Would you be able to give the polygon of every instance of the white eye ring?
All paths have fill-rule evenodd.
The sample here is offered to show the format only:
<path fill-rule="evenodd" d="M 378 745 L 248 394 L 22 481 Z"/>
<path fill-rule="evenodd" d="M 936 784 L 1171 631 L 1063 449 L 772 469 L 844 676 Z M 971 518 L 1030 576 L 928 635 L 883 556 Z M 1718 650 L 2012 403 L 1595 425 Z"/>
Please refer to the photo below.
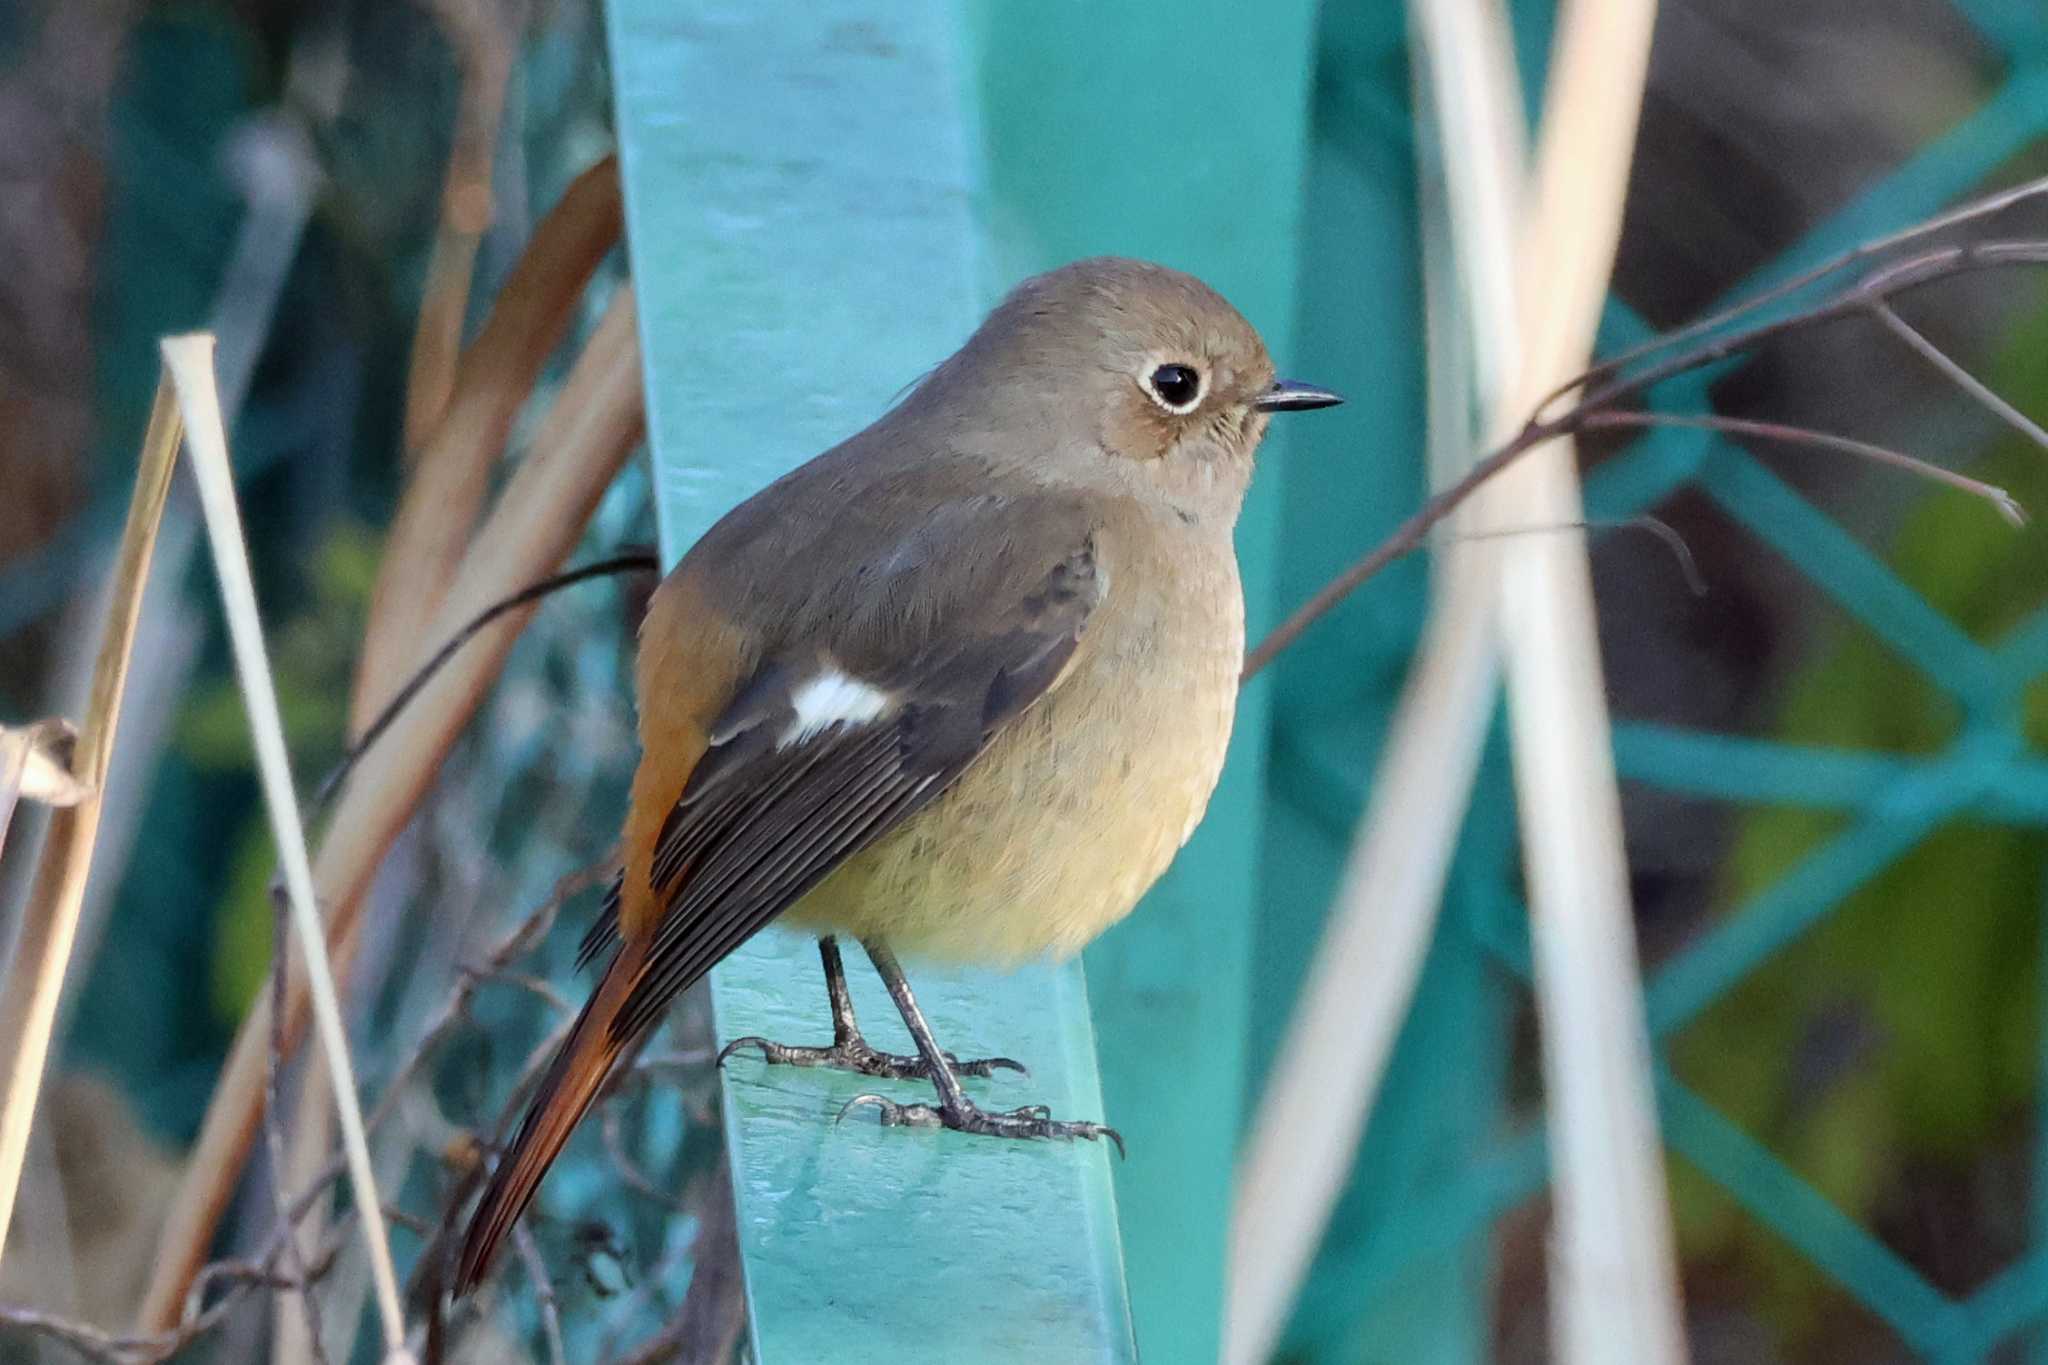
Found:
<path fill-rule="evenodd" d="M 1196 366 L 1177 361 L 1164 361 L 1151 366 L 1141 385 L 1153 401 L 1170 413 L 1181 415 L 1191 412 L 1199 405 L 1206 393 L 1206 375 Z"/>

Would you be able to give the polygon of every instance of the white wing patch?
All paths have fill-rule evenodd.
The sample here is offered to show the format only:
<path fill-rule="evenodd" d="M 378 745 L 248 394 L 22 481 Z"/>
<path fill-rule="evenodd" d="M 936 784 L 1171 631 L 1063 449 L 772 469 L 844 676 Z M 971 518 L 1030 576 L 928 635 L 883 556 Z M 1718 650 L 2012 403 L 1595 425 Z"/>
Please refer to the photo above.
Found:
<path fill-rule="evenodd" d="M 861 724 L 880 718 L 895 708 L 894 696 L 829 665 L 825 670 L 807 679 L 792 692 L 790 701 L 797 716 L 777 741 L 777 748 L 786 748 L 836 724 Z"/>

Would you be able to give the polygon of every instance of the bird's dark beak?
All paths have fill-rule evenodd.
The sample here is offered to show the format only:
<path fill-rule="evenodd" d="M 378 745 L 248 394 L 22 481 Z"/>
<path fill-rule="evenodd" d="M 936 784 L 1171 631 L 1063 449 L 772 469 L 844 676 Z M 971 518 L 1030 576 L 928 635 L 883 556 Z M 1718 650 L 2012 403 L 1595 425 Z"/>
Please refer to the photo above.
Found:
<path fill-rule="evenodd" d="M 1312 410 L 1340 405 L 1345 401 L 1342 396 L 1328 389 L 1297 381 L 1277 378 L 1269 387 L 1251 401 L 1255 409 L 1268 412 Z"/>

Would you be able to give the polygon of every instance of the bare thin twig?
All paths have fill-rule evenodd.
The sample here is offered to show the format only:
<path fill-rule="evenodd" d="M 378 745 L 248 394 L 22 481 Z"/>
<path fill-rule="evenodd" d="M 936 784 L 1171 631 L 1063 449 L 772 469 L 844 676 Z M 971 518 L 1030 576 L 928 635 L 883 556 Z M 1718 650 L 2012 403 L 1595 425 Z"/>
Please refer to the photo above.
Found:
<path fill-rule="evenodd" d="M 299 1194 L 282 1206 L 280 1222 L 253 1258 L 211 1262 L 196 1275 L 188 1304 L 199 1305 L 217 1283 L 230 1286 L 220 1300 L 188 1312 L 171 1328 L 156 1333 L 116 1334 L 25 1307 L 0 1305 L 0 1324 L 67 1342 L 92 1359 L 123 1365 L 148 1365 L 169 1359 L 223 1323 L 248 1291 L 301 1292 L 325 1274 L 348 1231 L 347 1217 L 330 1229 L 319 1250 L 298 1273 L 278 1269 L 286 1263 L 289 1236 L 346 1168 L 345 1154 L 336 1151 Z M 424 1065 L 465 1017 L 479 982 L 467 975 L 457 977 L 449 1003 L 423 1033 L 387 1082 L 377 1105 L 365 1116 L 365 1133 L 375 1134 L 392 1115 Z M 560 878 L 547 898 L 500 939 L 483 960 L 502 967 L 531 951 L 545 938 L 565 902 L 610 875 L 616 866 L 616 851 L 607 851 L 601 858 Z M 433 1224 L 386 1209 L 388 1217 L 428 1236 L 437 1230 Z"/>
<path fill-rule="evenodd" d="M 1753 296 L 1607 358 L 1552 391 L 1536 408 L 1539 413 L 1564 394 L 1603 383 L 1639 360 L 1667 352 L 1703 336 L 1722 330 L 1827 278 L 1938 233 L 1989 217 L 2028 200 L 2048 196 L 2048 176 L 1985 196 L 1891 234 L 1861 242 Z"/>
<path fill-rule="evenodd" d="M 1940 248 L 1879 265 L 1838 293 L 1793 315 L 1706 340 L 1633 374 L 1617 375 L 1612 364 L 1589 372 L 1558 388 L 1545 406 L 1575 389 L 1583 395 L 1558 413 L 1534 416 L 1515 436 L 1473 464 L 1463 477 L 1434 496 L 1371 549 L 1297 608 L 1248 653 L 1242 676 L 1253 676 L 1345 597 L 1386 566 L 1423 545 L 1431 529 L 1496 473 L 1536 446 L 1587 429 L 1595 414 L 1612 414 L 1666 380 L 1815 327 L 1860 314 L 1909 291 L 1976 270 L 2048 265 L 2048 240 L 2007 240 Z M 1979 493 L 1989 498 L 2011 520 L 2000 497 Z M 1967 221 L 1960 209 L 1947 222 Z"/>
<path fill-rule="evenodd" d="M 283 1252 L 282 1239 L 275 1239 L 257 1259 L 234 1259 L 210 1263 L 193 1281 L 192 1300 L 200 1303 L 215 1283 L 227 1282 L 229 1289 L 214 1302 L 186 1315 L 174 1328 L 158 1333 L 118 1334 L 21 1305 L 0 1305 L 0 1325 L 66 1343 L 87 1358 L 111 1365 L 156 1365 L 181 1353 L 185 1348 L 222 1325 L 249 1291 L 261 1288 L 276 1291 L 300 1289 L 305 1280 L 280 1274 L 275 1268 Z M 337 1231 L 306 1271 L 306 1280 L 317 1279 L 331 1268 L 342 1228 Z"/>
<path fill-rule="evenodd" d="M 279 1078 L 284 1047 L 282 1006 L 288 962 L 289 905 L 285 895 L 273 892 L 273 937 L 270 982 L 273 1016 L 266 1062 L 264 1124 L 266 1147 L 271 1166 L 269 1181 L 283 1239 L 283 1263 L 299 1280 L 298 1294 L 303 1314 L 307 1348 L 318 1365 L 329 1365 L 329 1357 L 321 1333 L 321 1317 L 311 1283 L 307 1278 L 284 1184 L 288 1167 L 285 1137 L 279 1120 L 280 1098 Z"/>
<path fill-rule="evenodd" d="M 1634 529 L 1650 533 L 1668 548 L 1677 563 L 1688 590 L 1695 598 L 1709 595 L 1709 586 L 1700 572 L 1696 560 L 1682 535 L 1666 521 L 1648 513 L 1609 521 L 1585 519 L 1538 525 L 1503 527 L 1486 530 L 1461 532 L 1446 538 L 1448 544 L 1492 540 L 1545 532 L 1579 530 L 1584 531 Z"/>
<path fill-rule="evenodd" d="M 551 1275 L 529 1227 L 523 1221 L 515 1225 L 513 1232 L 514 1244 L 532 1285 L 552 1365 L 566 1365 L 567 1358 L 558 1304 Z"/>
<path fill-rule="evenodd" d="M 496 983 L 513 987 L 539 999 L 557 1014 L 568 1014 L 575 1008 L 556 987 L 540 976 L 507 968 L 477 970 L 463 969 L 465 974 L 473 977 L 480 983 Z"/>
<path fill-rule="evenodd" d="M 319 785 L 309 804 L 318 807 L 340 786 L 368 750 L 377 742 L 419 692 L 471 639 L 497 619 L 554 592 L 596 578 L 658 569 L 659 561 L 652 553 L 637 551 L 617 555 L 545 578 L 496 601 L 470 619 L 414 670 Z"/>
<path fill-rule="evenodd" d="M 2019 529 L 2028 521 L 2024 508 L 2007 490 L 1932 464 L 1889 447 L 1795 425 L 1710 414 L 1672 414 L 1642 411 L 1618 411 L 1587 414 L 1580 422 L 1585 429 L 1660 427 L 1702 429 L 1720 433 L 1825 449 L 1899 468 L 1931 481 L 1953 487 L 1990 504 L 2010 524 Z"/>
<path fill-rule="evenodd" d="M 1869 309 L 1877 319 L 1952 383 L 2038 447 L 2048 450 L 2048 431 L 1992 389 L 1905 320 L 1886 301 L 1878 300 Z"/>

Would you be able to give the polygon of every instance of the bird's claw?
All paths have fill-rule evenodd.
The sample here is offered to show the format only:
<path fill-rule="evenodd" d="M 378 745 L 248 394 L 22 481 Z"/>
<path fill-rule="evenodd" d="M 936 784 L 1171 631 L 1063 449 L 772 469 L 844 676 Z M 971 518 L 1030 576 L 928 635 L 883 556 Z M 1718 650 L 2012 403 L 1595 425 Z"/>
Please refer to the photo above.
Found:
<path fill-rule="evenodd" d="M 943 1127 L 967 1133 L 1013 1138 L 1106 1138 L 1115 1145 L 1121 1158 L 1127 1156 L 1124 1141 L 1116 1129 L 1097 1122 L 1054 1120 L 1047 1105 L 1025 1106 L 1012 1111 L 986 1111 L 964 1100 L 958 1107 L 925 1103 L 901 1104 L 873 1092 L 852 1097 L 840 1111 L 835 1122 L 843 1121 L 854 1108 L 871 1105 L 877 1109 L 880 1122 L 886 1126 Z"/>
<path fill-rule="evenodd" d="M 930 1071 L 921 1056 L 889 1053 L 876 1050 L 858 1035 L 829 1046 L 796 1046 L 780 1044 L 760 1036 L 745 1036 L 727 1043 L 719 1053 L 715 1064 L 721 1068 L 728 1057 L 744 1047 L 756 1047 L 767 1064 L 831 1068 L 879 1078 L 896 1079 L 931 1079 Z M 990 1078 L 997 1069 L 1007 1069 L 1028 1076 L 1028 1069 L 1016 1060 L 1001 1056 L 962 1061 L 947 1053 L 947 1061 L 957 1075 Z"/>

